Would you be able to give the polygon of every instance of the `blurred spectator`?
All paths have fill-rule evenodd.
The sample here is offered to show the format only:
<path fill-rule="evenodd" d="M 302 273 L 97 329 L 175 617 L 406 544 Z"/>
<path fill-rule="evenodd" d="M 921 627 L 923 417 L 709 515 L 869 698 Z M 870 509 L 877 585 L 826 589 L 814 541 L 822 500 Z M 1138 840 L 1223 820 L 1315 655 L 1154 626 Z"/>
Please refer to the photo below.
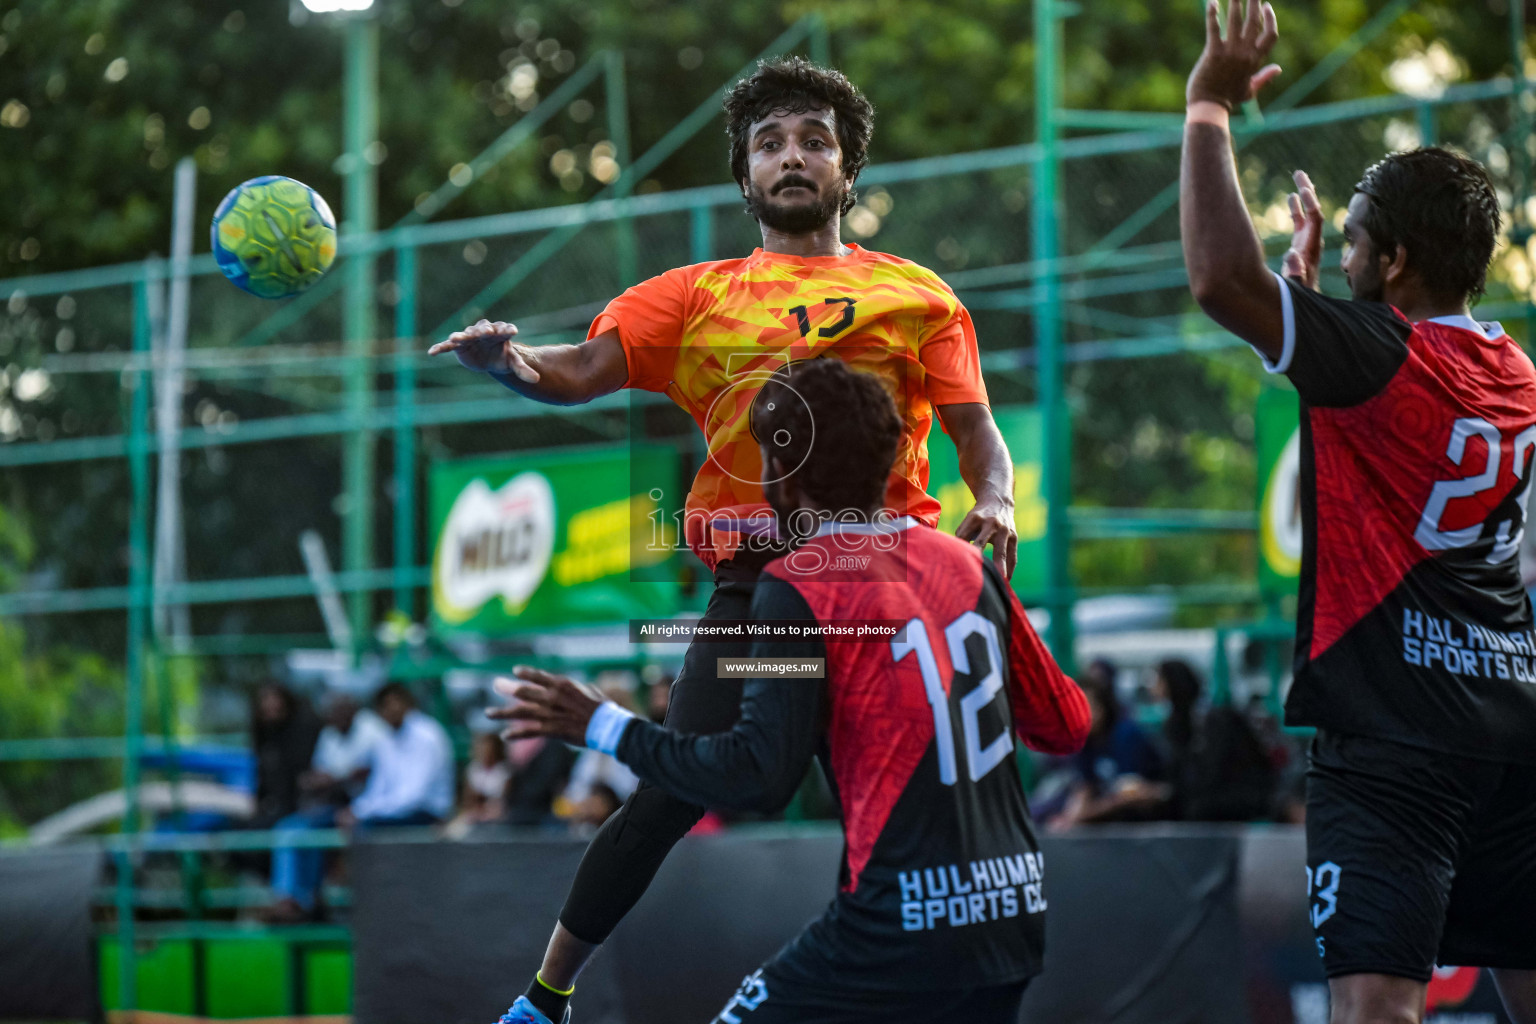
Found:
<path fill-rule="evenodd" d="M 1054 827 L 1101 821 L 1142 820 L 1154 814 L 1163 793 L 1150 784 L 1164 778 L 1164 765 L 1154 743 L 1134 720 L 1124 714 L 1115 691 L 1113 666 L 1101 660 L 1090 665 L 1080 683 L 1087 697 L 1092 716 L 1089 737 L 1081 751 L 1062 762 L 1042 797 L 1034 803 L 1035 815 Z"/>
<path fill-rule="evenodd" d="M 453 808 L 454 770 L 451 741 L 442 725 L 418 709 L 412 694 L 399 682 L 385 685 L 375 697 L 375 708 L 389 730 L 375 747 L 371 769 L 363 791 L 337 818 L 341 826 L 374 827 L 435 824 L 446 818 Z"/>
<path fill-rule="evenodd" d="M 507 744 L 497 733 L 479 733 L 474 736 L 470 761 L 465 768 L 458 813 L 448 827 L 450 837 L 461 838 L 475 825 L 499 821 L 505 813 L 504 799 L 511 775 L 511 769 L 507 757 Z"/>
<path fill-rule="evenodd" d="M 552 810 L 556 799 L 566 786 L 575 756 L 565 744 L 543 738 L 513 740 L 509 745 L 510 780 L 505 795 L 505 822 L 515 826 L 531 826 L 557 824 Z"/>
<path fill-rule="evenodd" d="M 414 698 L 402 683 L 388 683 L 374 697 L 375 708 L 387 729 L 372 749 L 371 765 L 363 791 L 345 807 L 338 810 L 327 804 L 291 815 L 278 823 L 278 831 L 296 832 L 334 825 L 356 831 L 387 827 L 436 824 L 452 810 L 454 774 L 450 739 L 440 723 L 416 709 Z M 266 916 L 273 923 L 305 921 L 316 917 L 325 859 L 323 849 L 288 847 L 274 850 L 272 888 L 279 898 Z"/>
<path fill-rule="evenodd" d="M 256 804 L 251 826 L 262 829 L 269 828 L 284 817 L 295 812 L 299 808 L 300 778 L 308 770 L 321 726 L 307 701 L 277 683 L 268 682 L 260 686 L 253 695 L 251 716 L 252 750 L 256 765 Z"/>
<path fill-rule="evenodd" d="M 349 803 L 363 788 L 372 760 L 374 747 L 386 737 L 386 726 L 376 714 L 360 706 L 349 694 L 333 692 L 328 695 L 324 704 L 325 727 L 321 731 L 309 771 L 300 782 L 310 801 L 340 806 Z"/>
<path fill-rule="evenodd" d="M 1194 821 L 1246 821 L 1268 819 L 1274 812 L 1279 776 L 1277 761 L 1248 718 L 1228 702 L 1201 709 L 1202 683 L 1192 668 L 1184 661 L 1172 660 L 1159 663 L 1153 689 L 1155 698 L 1168 707 L 1162 734 L 1168 753 L 1170 783 L 1166 816 L 1176 819 Z"/>
<path fill-rule="evenodd" d="M 1099 657 L 1092 660 L 1083 671 L 1083 678 L 1098 687 L 1107 687 L 1113 692 L 1119 693 L 1116 687 L 1119 671 L 1116 665 L 1108 659 L 1103 657 Z"/>
<path fill-rule="evenodd" d="M 573 826 L 580 832 L 586 834 L 592 833 L 622 806 L 623 801 L 615 791 L 605 784 L 599 783 L 592 786 L 583 800 L 574 805 L 570 819 Z"/>
<path fill-rule="evenodd" d="M 571 770 L 569 782 L 556 804 L 556 813 L 579 827 L 602 824 L 606 817 L 596 818 L 604 807 L 612 814 L 638 787 L 638 779 L 630 769 L 611 755 L 588 749 L 580 752 Z M 593 682 L 606 699 L 611 700 L 627 710 L 634 711 L 634 678 L 628 672 L 603 672 Z"/>
<path fill-rule="evenodd" d="M 648 666 L 644 673 L 645 689 L 646 716 L 653 722 L 660 724 L 664 722 L 669 707 L 671 687 L 675 675 L 656 666 Z"/>

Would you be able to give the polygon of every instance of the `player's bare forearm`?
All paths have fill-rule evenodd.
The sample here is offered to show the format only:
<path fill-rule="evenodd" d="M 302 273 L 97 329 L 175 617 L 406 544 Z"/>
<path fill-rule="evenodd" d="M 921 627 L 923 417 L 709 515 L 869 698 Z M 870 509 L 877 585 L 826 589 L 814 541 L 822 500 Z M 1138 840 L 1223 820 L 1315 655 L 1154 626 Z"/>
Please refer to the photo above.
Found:
<path fill-rule="evenodd" d="M 1180 222 L 1184 256 L 1191 290 L 1202 309 L 1218 323 L 1250 343 L 1272 359 L 1279 359 L 1284 340 L 1278 285 L 1265 263 L 1263 249 L 1242 196 L 1228 130 L 1211 123 L 1190 123 L 1185 126 L 1180 181 Z"/>
<path fill-rule="evenodd" d="M 982 548 L 991 543 L 994 562 L 1005 578 L 1011 577 L 1016 561 L 1017 536 L 1014 519 L 1013 462 L 988 406 L 982 403 L 956 403 L 939 407 L 939 413 L 945 429 L 955 442 L 961 475 L 977 501 L 955 532 L 957 536 Z"/>
<path fill-rule="evenodd" d="M 538 376 L 531 381 L 514 371 L 491 371 L 491 376 L 519 395 L 547 404 L 567 406 L 582 404 L 621 388 L 627 379 L 622 350 L 615 338 L 604 335 L 575 345 L 523 346 L 523 360 Z"/>
<path fill-rule="evenodd" d="M 510 323 L 481 321 L 430 347 L 430 356 L 452 352 L 465 368 L 487 373 L 518 394 L 546 404 L 577 405 L 617 390 L 627 384 L 628 370 L 624 352 L 616 331 L 609 331 L 576 345 L 535 346 L 515 341 L 518 329 Z"/>
<path fill-rule="evenodd" d="M 1274 9 L 1258 0 L 1228 0 L 1226 32 L 1222 32 L 1220 0 L 1206 0 L 1204 49 L 1189 77 L 1185 93 L 1188 106 L 1181 161 L 1180 192 L 1180 226 L 1189 285 L 1197 301 L 1209 316 L 1275 361 L 1282 355 L 1284 332 L 1278 283 L 1265 266 L 1262 246 L 1248 214 L 1237 175 L 1228 123 L 1230 113 L 1252 98 L 1281 71 L 1278 65 L 1265 62 L 1278 37 Z"/>
<path fill-rule="evenodd" d="M 941 407 L 940 414 L 946 430 L 955 441 L 962 477 L 979 501 L 997 499 L 1012 504 L 1013 470 L 1010 454 L 988 406 L 981 403 L 960 403 Z"/>

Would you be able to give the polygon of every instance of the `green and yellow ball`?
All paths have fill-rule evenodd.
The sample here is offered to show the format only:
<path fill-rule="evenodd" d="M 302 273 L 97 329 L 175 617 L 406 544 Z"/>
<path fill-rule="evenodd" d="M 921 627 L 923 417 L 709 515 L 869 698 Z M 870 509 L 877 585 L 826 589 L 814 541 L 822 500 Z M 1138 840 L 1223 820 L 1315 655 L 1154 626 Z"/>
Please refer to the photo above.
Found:
<path fill-rule="evenodd" d="M 231 191 L 218 206 L 212 221 L 212 250 L 221 271 L 235 285 L 255 295 L 273 300 L 301 293 L 319 280 L 334 262 L 337 246 L 335 217 L 322 197 L 309 186 L 285 176 L 269 175 L 248 180 Z"/>

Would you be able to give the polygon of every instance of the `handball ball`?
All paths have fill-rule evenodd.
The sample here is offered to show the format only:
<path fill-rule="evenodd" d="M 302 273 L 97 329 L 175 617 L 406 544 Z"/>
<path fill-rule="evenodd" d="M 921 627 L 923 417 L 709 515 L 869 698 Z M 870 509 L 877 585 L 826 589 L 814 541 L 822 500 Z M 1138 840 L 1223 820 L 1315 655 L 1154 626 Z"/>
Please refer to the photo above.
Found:
<path fill-rule="evenodd" d="M 235 285 L 255 295 L 273 300 L 301 293 L 317 282 L 334 262 L 337 246 L 335 217 L 322 197 L 309 186 L 285 176 L 271 175 L 250 179 L 229 192 L 219 205 L 212 219 L 212 250 L 221 271 Z"/>

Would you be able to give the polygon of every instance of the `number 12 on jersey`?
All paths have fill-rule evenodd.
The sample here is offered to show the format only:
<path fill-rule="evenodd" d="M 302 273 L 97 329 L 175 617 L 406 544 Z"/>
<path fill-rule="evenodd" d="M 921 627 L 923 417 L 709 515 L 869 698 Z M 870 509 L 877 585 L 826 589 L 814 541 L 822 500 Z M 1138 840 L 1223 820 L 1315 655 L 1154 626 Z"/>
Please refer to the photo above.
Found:
<path fill-rule="evenodd" d="M 979 717 L 982 709 L 994 702 L 1003 691 L 1001 646 L 995 623 L 974 611 L 966 611 L 944 628 L 944 635 L 954 674 L 973 675 L 966 640 L 979 635 L 984 641 L 988 663 L 982 679 L 960 699 L 961 723 L 968 776 L 974 783 L 1010 756 L 1013 750 L 1012 729 L 1008 726 L 983 750 Z M 892 656 L 898 663 L 910 654 L 915 656 L 933 714 L 940 779 L 944 785 L 955 785 L 958 779 L 956 747 L 947 691 L 923 619 L 915 617 L 907 622 L 901 639 L 891 641 Z"/>

